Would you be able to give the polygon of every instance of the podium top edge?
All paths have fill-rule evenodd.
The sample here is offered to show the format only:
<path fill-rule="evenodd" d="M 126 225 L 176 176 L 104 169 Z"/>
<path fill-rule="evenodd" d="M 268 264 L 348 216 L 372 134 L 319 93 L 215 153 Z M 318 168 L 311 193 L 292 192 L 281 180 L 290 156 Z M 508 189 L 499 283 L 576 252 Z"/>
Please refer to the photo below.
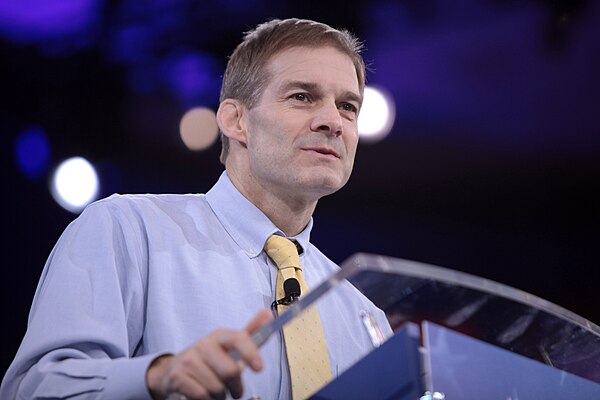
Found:
<path fill-rule="evenodd" d="M 376 271 L 403 275 L 417 278 L 428 279 L 458 286 L 497 296 L 544 311 L 559 318 L 564 319 L 600 337 L 600 327 L 580 315 L 542 298 L 524 291 L 486 278 L 440 266 L 395 257 L 359 252 L 352 255 L 340 264 L 342 269 L 348 268 L 352 269 Z"/>

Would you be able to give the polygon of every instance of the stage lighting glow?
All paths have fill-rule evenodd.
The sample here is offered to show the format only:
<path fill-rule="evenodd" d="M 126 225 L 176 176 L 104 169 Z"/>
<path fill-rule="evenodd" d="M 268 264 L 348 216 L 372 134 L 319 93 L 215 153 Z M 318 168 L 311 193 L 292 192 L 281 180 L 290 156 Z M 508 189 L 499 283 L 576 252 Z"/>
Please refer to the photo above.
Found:
<path fill-rule="evenodd" d="M 211 54 L 194 51 L 177 50 L 167 56 L 162 62 L 161 69 L 164 82 L 172 94 L 180 101 L 181 105 L 185 107 L 200 106 L 211 106 L 219 103 L 221 65 Z"/>
<path fill-rule="evenodd" d="M 395 117 L 395 107 L 393 99 L 384 89 L 370 86 L 366 86 L 364 92 L 364 98 L 362 108 L 358 120 L 358 129 L 361 140 L 371 142 L 380 141 L 388 135 L 393 125 Z"/>
<path fill-rule="evenodd" d="M 16 140 L 14 149 L 16 162 L 24 175 L 30 179 L 35 179 L 41 177 L 47 170 L 50 159 L 50 145 L 46 134 L 40 127 L 34 127 L 25 130 L 20 133 Z"/>
<path fill-rule="evenodd" d="M 213 144 L 217 137 L 218 129 L 215 112 L 207 108 L 199 107 L 192 109 L 185 113 L 180 122 L 180 134 L 182 140 L 188 149 L 195 151 L 204 150 Z"/>
<path fill-rule="evenodd" d="M 55 169 L 51 183 L 51 192 L 53 197 L 57 203 L 70 212 L 77 213 L 81 211 L 86 205 L 95 200 L 99 189 L 98 177 L 94 168 L 87 160 L 81 157 L 74 157 L 64 161 Z"/>
<path fill-rule="evenodd" d="M 19 44 L 46 43 L 53 43 L 52 48 L 67 51 L 67 47 L 78 48 L 90 42 L 97 34 L 94 28 L 98 26 L 100 19 L 102 2 L 98 0 L 56 0 L 52 1 L 36 0 L 29 0 L 25 1 L 6 1 L 0 2 L 0 35 Z M 63 46 L 68 42 L 70 46 Z"/>

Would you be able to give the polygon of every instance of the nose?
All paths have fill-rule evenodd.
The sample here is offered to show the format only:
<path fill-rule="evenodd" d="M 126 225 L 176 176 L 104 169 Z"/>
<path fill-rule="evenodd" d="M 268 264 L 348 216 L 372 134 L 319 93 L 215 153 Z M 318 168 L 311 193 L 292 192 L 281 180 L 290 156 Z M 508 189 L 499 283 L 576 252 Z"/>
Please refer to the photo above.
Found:
<path fill-rule="evenodd" d="M 318 107 L 312 121 L 311 128 L 313 132 L 320 132 L 331 135 L 340 136 L 342 133 L 342 119 L 338 108 L 336 102 L 327 102 Z"/>

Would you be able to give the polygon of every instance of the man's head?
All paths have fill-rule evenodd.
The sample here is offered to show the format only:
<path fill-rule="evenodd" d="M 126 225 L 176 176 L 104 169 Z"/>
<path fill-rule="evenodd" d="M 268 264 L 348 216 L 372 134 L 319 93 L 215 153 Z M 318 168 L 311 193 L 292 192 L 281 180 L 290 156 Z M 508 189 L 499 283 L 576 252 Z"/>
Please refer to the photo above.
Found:
<path fill-rule="evenodd" d="M 293 19 L 274 20 L 261 24 L 255 29 L 247 33 L 244 38 L 231 55 L 224 75 L 220 98 L 220 102 L 226 99 L 236 99 L 249 109 L 253 108 L 257 103 L 271 77 L 267 65 L 273 56 L 284 50 L 296 47 L 333 47 L 349 57 L 354 65 L 362 96 L 365 84 L 365 65 L 361 55 L 362 44 L 351 34 L 344 30 L 337 30 L 325 24 L 309 20 Z M 220 160 L 224 165 L 229 153 L 229 138 L 221 133 L 222 149 Z"/>

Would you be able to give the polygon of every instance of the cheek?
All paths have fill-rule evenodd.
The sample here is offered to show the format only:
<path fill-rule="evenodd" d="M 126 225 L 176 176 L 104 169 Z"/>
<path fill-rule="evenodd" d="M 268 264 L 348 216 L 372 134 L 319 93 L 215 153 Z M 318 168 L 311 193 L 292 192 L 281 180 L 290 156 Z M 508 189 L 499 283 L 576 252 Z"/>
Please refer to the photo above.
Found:
<path fill-rule="evenodd" d="M 274 140 L 273 135 L 274 128 L 273 123 L 266 118 L 251 118 L 248 130 L 248 148 L 251 150 L 260 152 L 264 151 L 273 145 Z"/>
<path fill-rule="evenodd" d="M 347 155 L 345 165 L 346 163 L 347 168 L 351 170 L 353 167 L 354 162 L 357 149 L 358 141 L 358 135 L 354 136 L 356 137 L 348 138 L 345 143 L 346 147 Z"/>
<path fill-rule="evenodd" d="M 249 157 L 251 158 L 251 162 L 256 165 L 262 165 L 265 167 L 272 166 L 283 163 L 286 159 L 290 157 L 291 145 L 288 141 L 287 137 L 278 124 L 272 124 L 264 123 L 259 125 L 255 125 L 252 134 L 248 140 Z"/>
<path fill-rule="evenodd" d="M 359 136 L 356 130 L 353 132 L 345 136 L 344 141 L 348 154 L 353 156 L 356 152 L 357 147 L 359 139 Z"/>

